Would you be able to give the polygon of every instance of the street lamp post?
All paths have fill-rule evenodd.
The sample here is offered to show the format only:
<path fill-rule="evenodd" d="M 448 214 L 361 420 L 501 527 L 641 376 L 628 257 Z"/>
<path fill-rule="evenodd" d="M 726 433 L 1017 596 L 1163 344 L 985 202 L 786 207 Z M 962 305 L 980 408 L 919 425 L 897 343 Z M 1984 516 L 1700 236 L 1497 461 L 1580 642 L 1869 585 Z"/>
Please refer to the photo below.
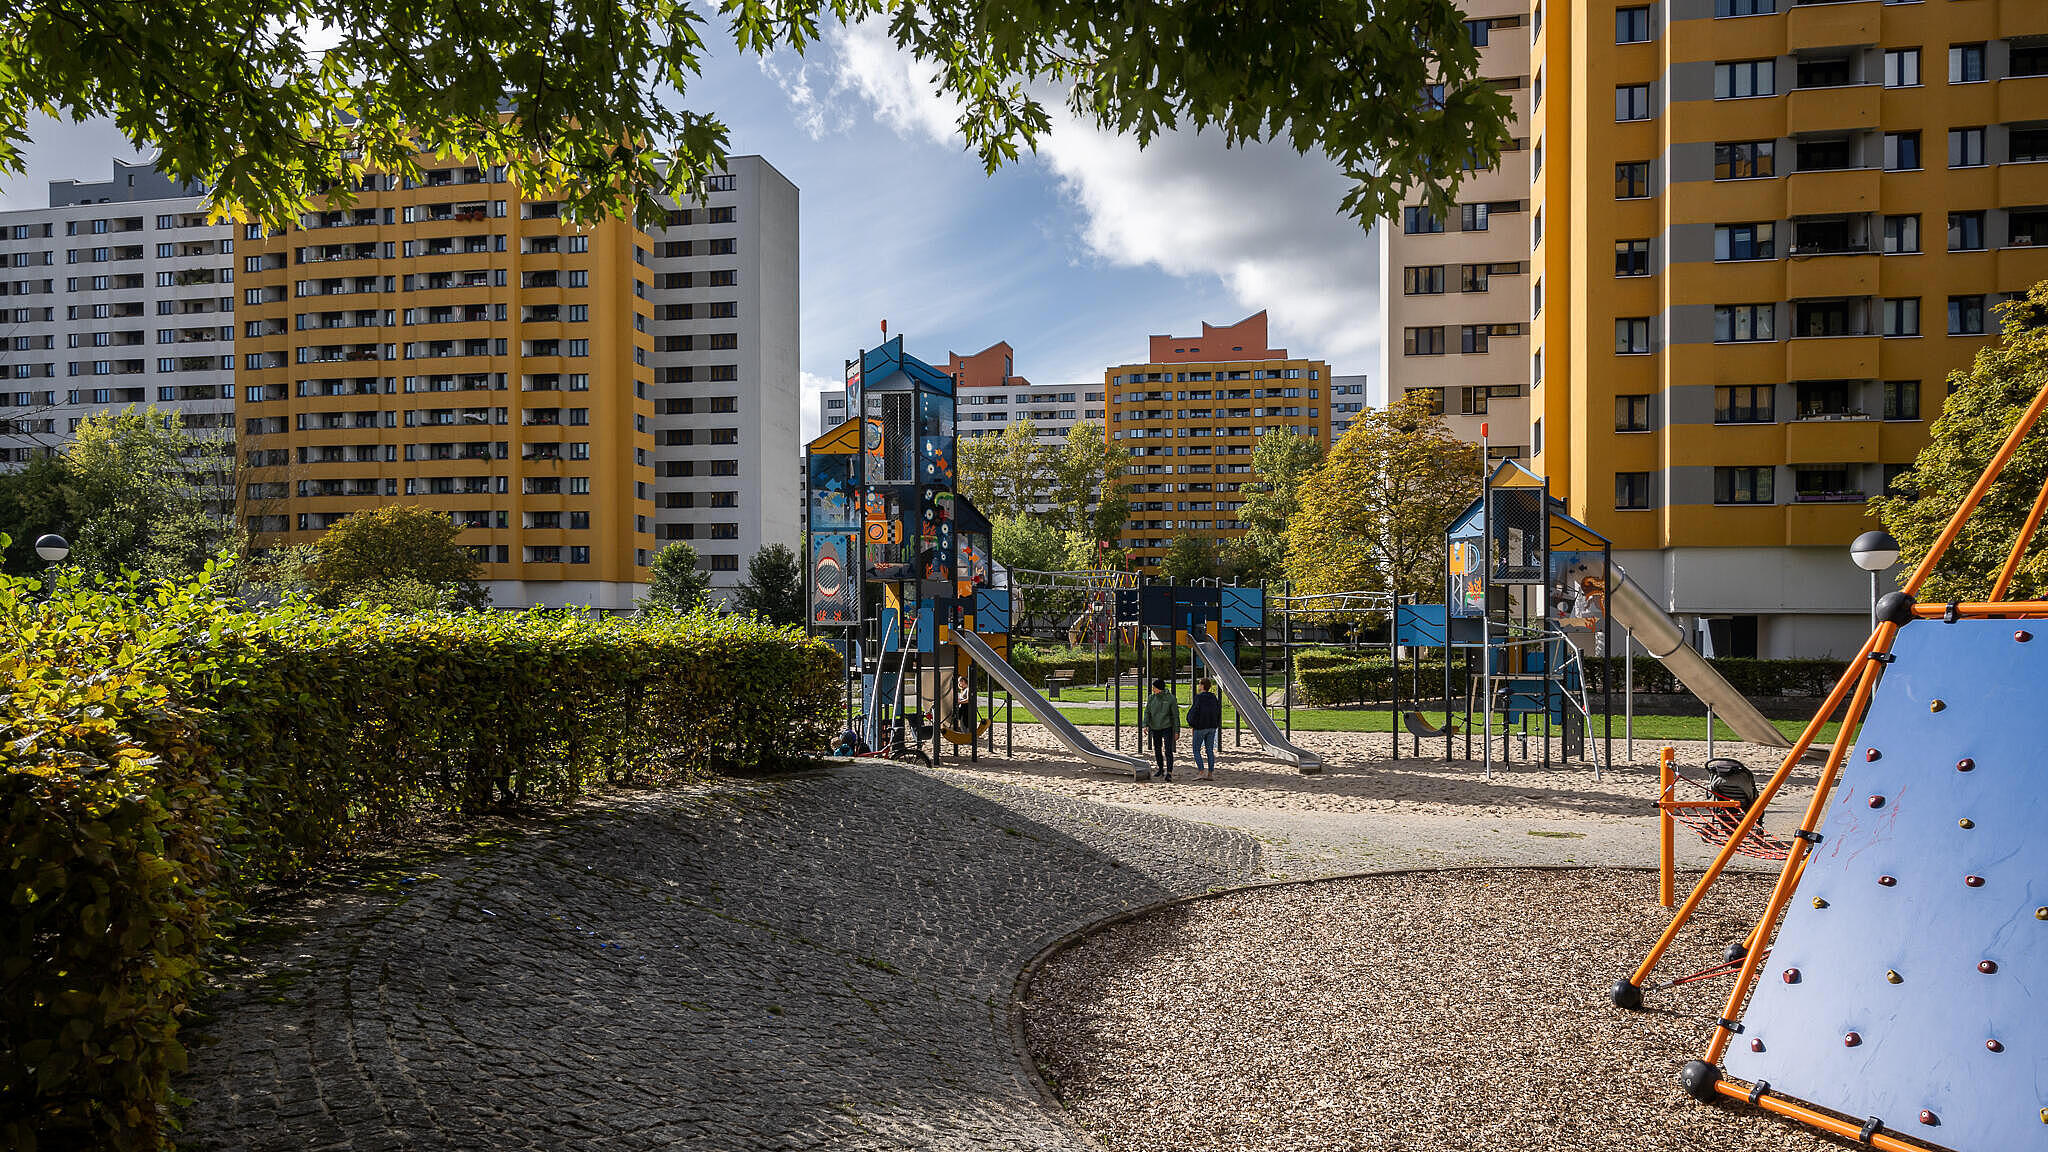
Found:
<path fill-rule="evenodd" d="M 1900 555 L 1900 545 L 1890 534 L 1882 530 L 1872 530 L 1859 535 L 1850 546 L 1850 554 L 1853 561 L 1870 574 L 1871 629 L 1875 631 L 1877 624 L 1876 607 L 1879 591 L 1879 574 L 1897 563 Z"/>
<path fill-rule="evenodd" d="M 50 566 L 45 575 L 46 595 L 54 593 L 54 575 L 57 565 L 67 558 L 71 550 L 69 543 L 60 535 L 49 533 L 37 538 L 33 546 L 38 556 Z"/>

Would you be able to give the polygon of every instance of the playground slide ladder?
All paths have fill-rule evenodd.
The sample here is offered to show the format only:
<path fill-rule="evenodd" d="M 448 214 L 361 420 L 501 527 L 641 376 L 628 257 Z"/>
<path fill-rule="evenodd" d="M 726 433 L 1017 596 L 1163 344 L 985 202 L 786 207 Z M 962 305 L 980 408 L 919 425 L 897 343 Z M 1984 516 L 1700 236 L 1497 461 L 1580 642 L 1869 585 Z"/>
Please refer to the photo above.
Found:
<path fill-rule="evenodd" d="M 1608 606 L 1613 619 L 1619 623 L 1699 699 L 1705 703 L 1743 740 L 1778 748 L 1789 748 L 1792 742 L 1739 693 L 1698 652 L 1686 644 L 1681 629 L 1632 578 L 1617 568 Z"/>
<path fill-rule="evenodd" d="M 1218 682 L 1239 713 L 1250 725 L 1263 747 L 1263 755 L 1278 761 L 1294 765 L 1298 771 L 1307 774 L 1319 773 L 1324 765 L 1318 756 L 1290 743 L 1267 711 L 1257 692 L 1249 686 L 1232 660 L 1215 639 L 1198 632 L 1194 637 L 1197 652 L 1210 673 Z"/>
<path fill-rule="evenodd" d="M 949 634 L 961 650 L 1001 685 L 1010 696 L 1025 707 L 1063 746 L 1093 767 L 1109 769 L 1142 777 L 1149 775 L 1152 766 L 1147 761 L 1102 749 L 1086 736 L 1053 705 L 1035 690 L 1024 677 L 974 633 L 956 627 Z"/>

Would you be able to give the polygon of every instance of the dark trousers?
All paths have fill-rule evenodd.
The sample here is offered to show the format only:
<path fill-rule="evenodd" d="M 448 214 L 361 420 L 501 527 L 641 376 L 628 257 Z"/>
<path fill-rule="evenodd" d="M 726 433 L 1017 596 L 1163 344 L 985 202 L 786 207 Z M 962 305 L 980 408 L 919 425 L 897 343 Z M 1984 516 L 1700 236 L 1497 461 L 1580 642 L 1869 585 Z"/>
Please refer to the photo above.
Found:
<path fill-rule="evenodd" d="M 1156 771 L 1169 777 L 1173 769 L 1174 754 L 1177 734 L 1175 730 L 1151 730 Z"/>

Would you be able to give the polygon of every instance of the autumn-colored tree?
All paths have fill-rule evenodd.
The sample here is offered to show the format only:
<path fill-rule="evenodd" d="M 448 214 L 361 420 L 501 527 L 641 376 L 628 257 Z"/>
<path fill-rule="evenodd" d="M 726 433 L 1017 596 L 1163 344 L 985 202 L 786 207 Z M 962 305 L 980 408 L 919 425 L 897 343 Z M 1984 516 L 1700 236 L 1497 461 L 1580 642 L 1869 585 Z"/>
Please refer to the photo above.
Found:
<path fill-rule="evenodd" d="M 332 526 L 316 543 L 319 555 L 307 575 L 315 600 L 330 606 L 355 601 L 381 602 L 405 609 L 439 605 L 442 592 L 449 607 L 481 607 L 489 605 L 488 593 L 476 580 L 478 565 L 470 551 L 454 541 L 460 530 L 446 513 L 418 506 L 390 505 L 351 513 Z"/>
<path fill-rule="evenodd" d="M 1908 471 L 1893 481 L 1892 492 L 1871 502 L 1870 510 L 1899 542 L 1905 571 L 1919 563 L 2033 399 L 2048 383 L 2048 282 L 2000 308 L 2001 342 L 1978 351 L 1970 368 L 1952 372 L 1928 441 Z M 1975 600 L 1986 596 L 2048 473 L 2048 429 L 2037 425 L 2002 472 L 1919 592 L 1922 601 Z M 2006 595 L 2014 600 L 2048 596 L 2048 555 L 2036 547 L 2024 558 Z M 1921 404 L 1930 406 L 1938 398 L 1922 395 Z"/>
<path fill-rule="evenodd" d="M 1302 481 L 1299 508 L 1289 520 L 1286 570 L 1297 594 L 1389 590 L 1433 600 L 1441 598 L 1444 528 L 1478 496 L 1482 477 L 1478 448 L 1453 436 L 1423 392 L 1410 392 L 1386 407 L 1361 413 L 1321 466 Z"/>

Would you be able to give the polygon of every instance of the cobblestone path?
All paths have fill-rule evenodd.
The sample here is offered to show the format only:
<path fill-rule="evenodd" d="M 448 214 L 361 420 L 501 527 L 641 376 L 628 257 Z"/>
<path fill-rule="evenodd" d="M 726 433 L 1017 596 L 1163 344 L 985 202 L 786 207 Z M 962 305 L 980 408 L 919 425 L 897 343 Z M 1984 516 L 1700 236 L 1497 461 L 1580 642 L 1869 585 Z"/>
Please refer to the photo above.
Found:
<path fill-rule="evenodd" d="M 1021 963 L 1057 935 L 1120 909 L 1256 877 L 1260 851 L 1249 835 L 1024 789 L 869 764 L 799 778 L 628 796 L 550 832 L 428 865 L 418 881 L 391 893 L 356 893 L 310 912 L 305 927 L 256 956 L 254 973 L 217 999 L 180 1091 L 193 1100 L 186 1135 L 197 1147 L 222 1150 L 656 1149 L 923 1149 L 1076 1147 L 1017 1065 L 1007 1033 L 1007 999 Z"/>

